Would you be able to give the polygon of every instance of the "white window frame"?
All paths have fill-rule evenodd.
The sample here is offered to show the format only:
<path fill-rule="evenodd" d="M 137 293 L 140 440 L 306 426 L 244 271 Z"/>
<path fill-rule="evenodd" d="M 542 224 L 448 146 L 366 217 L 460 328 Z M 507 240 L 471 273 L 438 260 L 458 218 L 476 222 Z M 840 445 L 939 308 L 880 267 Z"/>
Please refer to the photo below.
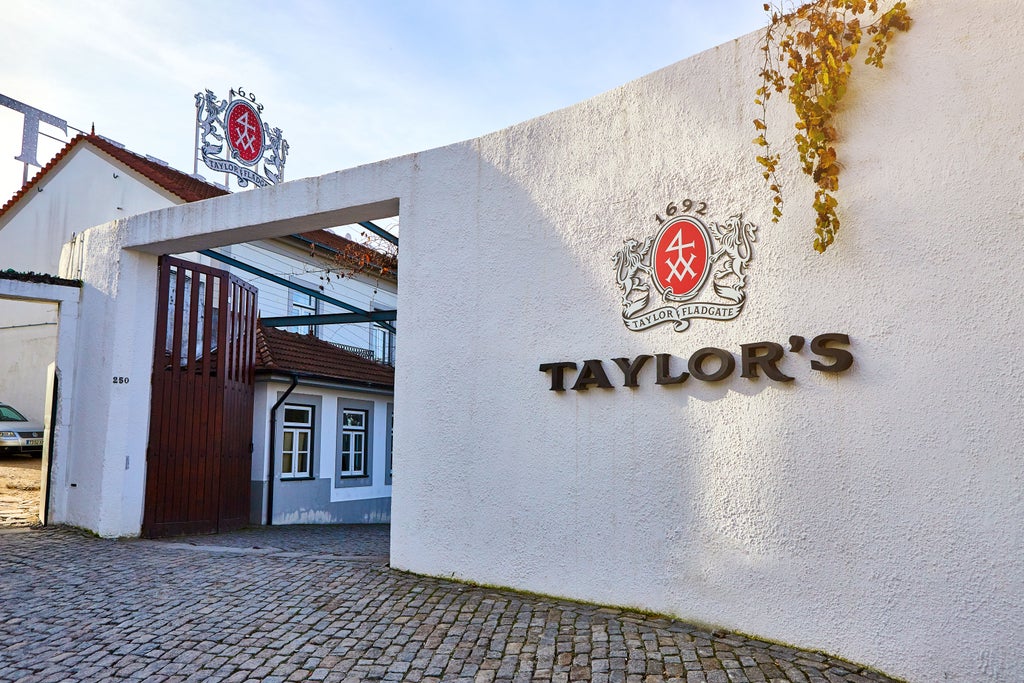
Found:
<path fill-rule="evenodd" d="M 284 404 L 283 409 L 281 448 L 280 458 L 282 479 L 308 479 L 313 477 L 314 432 L 315 418 L 315 406 L 299 404 Z M 300 422 L 287 420 L 288 410 L 299 411 L 304 411 L 308 417 L 307 421 Z M 299 449 L 302 434 L 306 435 L 306 449 Z M 300 467 L 301 457 L 305 453 L 305 469 Z M 291 436 L 291 449 L 286 446 Z M 286 459 L 289 465 L 286 469 Z"/>
<path fill-rule="evenodd" d="M 369 411 L 364 409 L 344 408 L 341 421 L 342 427 L 342 432 L 339 439 L 339 449 L 338 476 L 342 478 L 368 477 L 369 441 Z M 362 416 L 362 425 L 358 427 L 346 425 L 346 418 L 349 414 Z"/>
<path fill-rule="evenodd" d="M 303 292 L 289 288 L 289 314 L 293 316 L 309 316 L 319 314 L 321 301 L 314 297 Z M 296 327 L 291 329 L 301 334 L 305 333 L 314 335 L 319 337 L 318 331 L 318 327 L 314 325 L 308 325 L 303 332 L 302 327 Z M 295 282 L 311 289 L 313 288 L 303 283 Z M 296 301 L 297 297 L 303 299 L 302 301 Z"/>

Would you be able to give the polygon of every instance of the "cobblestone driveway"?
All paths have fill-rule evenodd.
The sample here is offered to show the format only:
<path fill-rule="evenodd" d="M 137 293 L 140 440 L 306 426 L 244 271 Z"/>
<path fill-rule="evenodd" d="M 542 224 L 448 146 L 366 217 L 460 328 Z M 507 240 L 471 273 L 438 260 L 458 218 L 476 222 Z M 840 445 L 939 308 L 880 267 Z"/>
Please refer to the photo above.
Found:
<path fill-rule="evenodd" d="M 641 683 L 664 681 L 739 683 L 747 681 L 892 681 L 841 661 L 722 633 L 708 634 L 684 623 L 627 612 L 407 575 L 387 568 L 388 526 L 307 526 L 249 530 L 226 535 L 159 541 L 97 539 L 68 529 L 0 531 L 0 681 L 94 681 L 114 678 L 153 681 L 368 681 L 578 681 Z"/>

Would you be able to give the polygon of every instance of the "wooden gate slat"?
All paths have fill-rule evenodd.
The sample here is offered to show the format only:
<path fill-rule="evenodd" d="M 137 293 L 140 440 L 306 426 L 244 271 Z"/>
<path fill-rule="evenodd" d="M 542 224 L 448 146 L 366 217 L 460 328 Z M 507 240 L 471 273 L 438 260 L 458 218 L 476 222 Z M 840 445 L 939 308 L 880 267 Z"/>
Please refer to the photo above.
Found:
<path fill-rule="evenodd" d="M 164 466 L 164 460 L 161 450 L 163 428 L 166 422 L 162 415 L 164 405 L 163 401 L 153 401 L 149 443 L 147 449 L 147 476 L 146 481 L 147 491 L 155 491 L 162 480 L 161 473 Z M 169 281 L 170 263 L 162 260 L 159 267 L 156 335 L 154 354 L 154 365 L 157 366 L 162 356 L 166 338 L 168 317 Z M 163 511 L 163 496 L 152 495 L 145 497 L 144 520 L 152 520 L 161 518 Z M 152 374 L 152 390 L 154 397 L 163 396 L 164 386 L 164 378 L 160 367 L 154 367 Z"/>
<path fill-rule="evenodd" d="M 221 270 L 164 256 L 160 262 L 157 320 L 152 383 L 153 395 L 147 465 L 143 534 L 150 537 L 190 533 L 213 533 L 247 524 L 249 511 L 252 423 L 257 303 L 255 288 Z M 172 272 L 174 276 L 174 306 L 170 305 Z M 165 349 L 170 332 L 171 349 Z M 185 280 L 191 283 L 185 296 Z"/>
<path fill-rule="evenodd" d="M 210 359 L 213 346 L 211 335 L 213 312 L 214 291 L 220 278 L 209 273 L 197 273 L 205 285 L 202 305 L 204 313 L 201 339 L 202 343 L 197 353 L 201 360 L 191 374 L 196 378 L 192 394 L 195 413 L 193 419 L 193 447 L 197 456 L 204 456 L 208 453 L 209 443 L 209 423 L 211 371 L 212 365 Z M 212 467 L 208 457 L 196 457 L 197 481 L 201 483 L 193 489 L 194 509 L 208 511 L 211 507 L 207 482 L 212 473 Z"/>

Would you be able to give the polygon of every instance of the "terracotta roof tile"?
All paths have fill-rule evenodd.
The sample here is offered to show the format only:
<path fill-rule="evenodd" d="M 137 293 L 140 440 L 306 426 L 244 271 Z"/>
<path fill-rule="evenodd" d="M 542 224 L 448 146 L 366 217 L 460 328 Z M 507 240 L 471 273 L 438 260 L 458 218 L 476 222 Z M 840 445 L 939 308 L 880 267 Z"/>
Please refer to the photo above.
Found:
<path fill-rule="evenodd" d="M 0 218 L 35 186 L 76 147 L 81 144 L 88 144 L 150 180 L 167 191 L 177 196 L 187 203 L 229 194 L 227 190 L 189 175 L 168 166 L 131 152 L 103 137 L 95 134 L 80 134 L 74 138 L 63 148 L 27 183 L 0 208 Z"/>
<path fill-rule="evenodd" d="M 394 389 L 394 368 L 363 358 L 310 335 L 303 335 L 261 325 L 258 326 L 256 342 L 257 352 L 257 371 L 270 371 L 293 372 L 303 375 L 339 380 L 351 384 Z"/>
<path fill-rule="evenodd" d="M 131 151 L 97 134 L 78 134 L 63 148 L 27 183 L 0 208 L 0 218 L 34 187 L 80 144 L 90 144 L 96 149 L 145 177 L 187 203 L 229 194 L 229 191 Z M 358 268 L 366 259 L 376 274 L 382 274 L 392 279 L 396 277 L 396 265 L 392 259 L 363 245 L 326 230 L 317 230 L 296 235 L 301 239 L 311 241 L 331 252 L 335 252 Z"/>

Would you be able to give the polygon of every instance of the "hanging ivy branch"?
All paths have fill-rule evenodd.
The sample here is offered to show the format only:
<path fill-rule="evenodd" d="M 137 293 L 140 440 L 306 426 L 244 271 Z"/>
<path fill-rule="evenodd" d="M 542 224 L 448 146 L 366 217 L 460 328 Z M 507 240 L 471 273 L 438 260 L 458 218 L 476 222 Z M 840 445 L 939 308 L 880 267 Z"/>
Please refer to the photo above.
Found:
<path fill-rule="evenodd" d="M 880 12 L 878 0 L 814 0 L 787 12 L 781 6 L 763 5 L 772 18 L 762 47 L 764 62 L 756 100 L 763 114 L 753 122 L 759 136 L 753 141 L 764 149 L 757 161 L 764 168 L 763 175 L 773 195 L 773 223 L 782 216 L 783 200 L 777 172 L 780 157 L 766 139 L 767 102 L 775 93 L 787 93 L 797 116 L 795 141 L 803 172 L 811 177 L 816 186 L 813 207 L 816 213 L 814 249 L 823 253 L 833 241 L 840 224 L 835 211 L 840 169 L 835 146 L 838 138 L 833 119 L 846 92 L 852 68 L 851 64 L 865 36 L 870 42 L 866 63 L 881 69 L 889 42 L 897 31 L 909 31 L 911 21 L 904 2 L 896 2 L 888 10 Z"/>
<path fill-rule="evenodd" d="M 330 244 L 330 251 L 319 250 L 315 241 L 311 242 L 309 250 L 310 256 L 320 255 L 334 262 L 335 267 L 328 270 L 327 279 L 332 275 L 339 278 L 352 277 L 362 275 L 377 279 L 384 278 L 393 280 L 397 279 L 398 259 L 398 247 L 390 242 L 364 231 L 361 235 L 361 243 L 347 237 Z"/>

